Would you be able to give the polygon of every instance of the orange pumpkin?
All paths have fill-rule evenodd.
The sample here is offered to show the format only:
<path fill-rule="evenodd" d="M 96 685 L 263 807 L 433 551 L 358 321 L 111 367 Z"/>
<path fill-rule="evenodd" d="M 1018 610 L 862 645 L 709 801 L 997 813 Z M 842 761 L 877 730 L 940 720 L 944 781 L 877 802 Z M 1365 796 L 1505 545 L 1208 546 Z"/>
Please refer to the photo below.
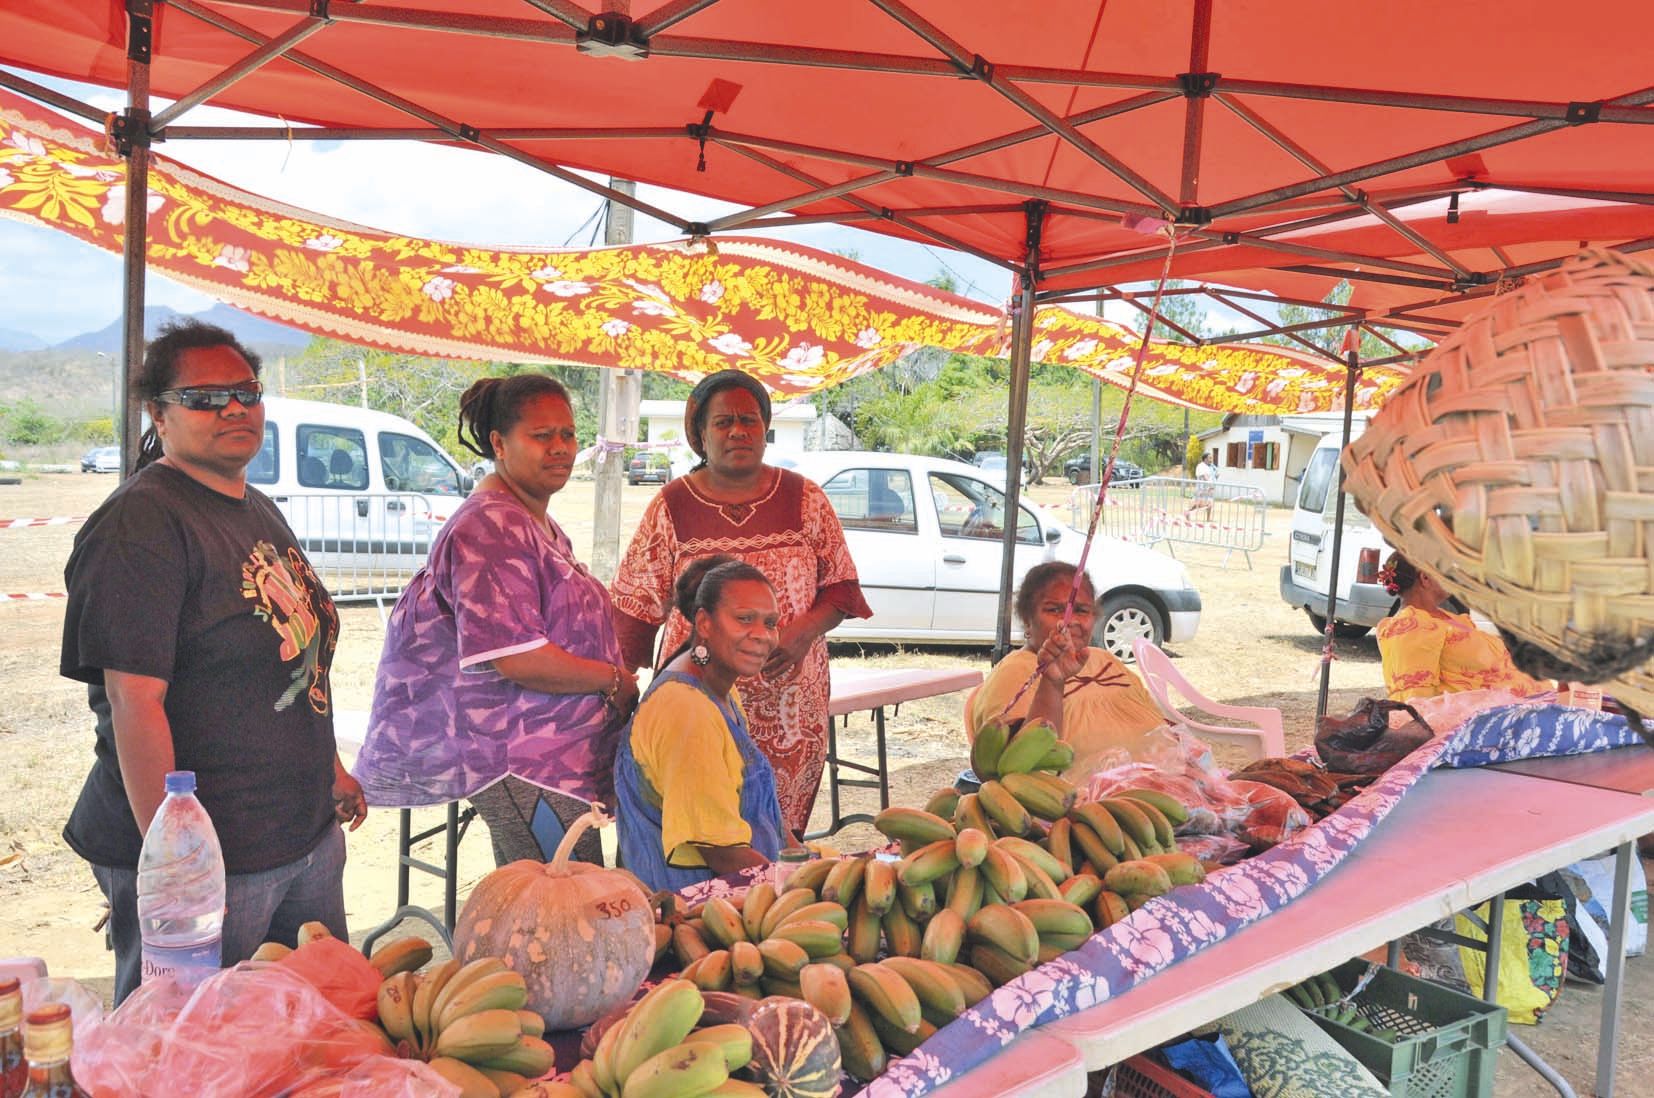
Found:
<path fill-rule="evenodd" d="M 632 874 L 569 860 L 575 843 L 586 828 L 608 822 L 597 807 L 571 825 L 549 864 L 525 859 L 496 869 L 481 880 L 466 901 L 453 935 L 455 955 L 467 963 L 480 957 L 497 956 L 523 976 L 528 990 L 526 1007 L 541 1015 L 549 1031 L 584 1027 L 631 998 L 650 969 L 654 956 L 653 911 Z"/>

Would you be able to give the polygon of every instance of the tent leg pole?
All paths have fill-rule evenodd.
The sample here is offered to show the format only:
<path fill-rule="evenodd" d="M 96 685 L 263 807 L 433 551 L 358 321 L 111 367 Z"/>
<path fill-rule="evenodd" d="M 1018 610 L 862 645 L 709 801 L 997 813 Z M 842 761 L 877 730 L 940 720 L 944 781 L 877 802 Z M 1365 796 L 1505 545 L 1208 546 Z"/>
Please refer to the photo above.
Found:
<path fill-rule="evenodd" d="M 1334 631 L 1346 501 L 1344 469 L 1340 458 L 1336 480 L 1335 528 L 1333 534 L 1328 595 L 1325 613 L 1324 644 L 1321 659 L 1316 715 L 1317 721 L 1327 713 Z M 1358 346 L 1347 340 L 1341 455 L 1348 447 L 1351 436 L 1356 383 L 1361 368 Z"/>
<path fill-rule="evenodd" d="M 116 405 L 122 410 L 116 426 L 121 452 L 122 476 L 129 476 L 135 469 L 139 448 L 142 409 L 135 383 L 141 370 L 145 343 L 144 320 L 148 208 L 150 67 L 153 21 L 151 0 L 128 0 L 128 107 L 118 122 L 117 143 L 127 164 L 123 260 L 123 365 L 117 384 Z"/>
<path fill-rule="evenodd" d="M 1040 202 L 1029 202 L 1027 208 L 1028 262 L 1020 278 L 1013 323 L 1006 472 L 1006 484 L 996 636 L 992 659 L 996 663 L 1010 652 L 1011 606 L 1015 577 L 1015 558 L 1028 392 L 1031 366 L 1031 352 L 1040 237 L 1045 205 Z"/>

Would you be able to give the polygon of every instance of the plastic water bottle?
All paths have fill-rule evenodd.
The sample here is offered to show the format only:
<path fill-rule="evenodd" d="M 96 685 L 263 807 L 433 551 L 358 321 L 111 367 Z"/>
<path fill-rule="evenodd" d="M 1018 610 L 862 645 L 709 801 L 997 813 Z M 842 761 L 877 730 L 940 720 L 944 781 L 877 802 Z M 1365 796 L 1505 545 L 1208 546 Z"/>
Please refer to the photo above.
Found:
<path fill-rule="evenodd" d="M 195 796 L 195 773 L 188 771 L 174 771 L 165 775 L 166 798 L 157 811 L 144 838 L 138 866 L 137 907 L 142 945 L 142 981 L 171 978 L 186 986 L 194 986 L 221 968 L 221 937 L 225 907 L 225 869 L 220 845 L 208 813 Z"/>

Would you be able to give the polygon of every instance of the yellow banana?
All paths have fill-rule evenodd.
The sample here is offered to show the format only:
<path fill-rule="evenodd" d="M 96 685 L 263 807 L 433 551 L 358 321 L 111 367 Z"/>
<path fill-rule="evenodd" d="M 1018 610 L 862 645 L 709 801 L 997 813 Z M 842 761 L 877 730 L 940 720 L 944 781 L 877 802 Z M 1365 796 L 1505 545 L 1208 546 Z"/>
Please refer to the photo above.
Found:
<path fill-rule="evenodd" d="M 848 974 L 847 979 L 854 998 L 867 1008 L 871 1016 L 882 1018 L 897 1029 L 909 1033 L 917 1032 L 922 1016 L 922 1008 L 911 985 L 895 971 L 877 963 L 859 965 Z"/>
<path fill-rule="evenodd" d="M 801 945 L 794 941 L 782 938 L 770 938 L 759 943 L 758 947 L 764 961 L 764 972 L 766 978 L 796 982 L 803 967 L 810 962 L 810 955 Z"/>
<path fill-rule="evenodd" d="M 967 1008 L 963 992 L 945 968 L 939 963 L 914 957 L 893 956 L 880 963 L 897 972 L 913 989 L 920 1003 L 923 1019 L 938 1027 L 946 1026 Z"/>
<path fill-rule="evenodd" d="M 476 1068 L 455 1058 L 440 1055 L 428 1062 L 427 1067 L 458 1089 L 460 1098 L 498 1098 L 500 1092 L 496 1085 Z"/>
<path fill-rule="evenodd" d="M 417 971 L 432 959 L 433 948 L 430 942 L 417 936 L 407 936 L 377 950 L 369 960 L 380 973 L 383 979 L 404 971 Z"/>
<path fill-rule="evenodd" d="M 859 1004 L 852 1002 L 848 1020 L 836 1031 L 843 1069 L 854 1078 L 863 1082 L 869 1082 L 883 1073 L 887 1059 L 886 1051 L 873 1025 L 867 1010 Z"/>
<path fill-rule="evenodd" d="M 769 1093 L 763 1086 L 741 1079 L 731 1078 L 711 1090 L 704 1092 L 699 1098 L 768 1098 Z"/>
<path fill-rule="evenodd" d="M 578 1063 L 568 1077 L 568 1081 L 576 1087 L 583 1098 L 606 1098 L 610 1092 L 599 1086 L 595 1075 L 593 1061 L 588 1060 Z M 618 1086 L 613 1091 L 618 1094 Z"/>
<path fill-rule="evenodd" d="M 435 1032 L 439 1033 L 459 1018 L 482 1010 L 505 1009 L 515 1012 L 526 1004 L 527 991 L 523 976 L 513 971 L 493 973 L 472 981 L 447 999 L 434 1021 Z"/>
<path fill-rule="evenodd" d="M 1011 906 L 1003 904 L 981 908 L 967 924 L 967 937 L 974 942 L 981 942 L 996 947 L 1014 958 L 1031 965 L 1038 952 L 1038 934 L 1030 919 Z"/>
<path fill-rule="evenodd" d="M 835 857 L 809 859 L 791 874 L 788 880 L 788 889 L 806 889 L 813 893 L 818 893 L 826 878 L 841 859 Z"/>
<path fill-rule="evenodd" d="M 776 898 L 777 894 L 773 883 L 766 880 L 751 886 L 746 894 L 741 910 L 745 940 L 752 942 L 761 941 L 761 930 L 763 918 Z"/>
<path fill-rule="evenodd" d="M 476 1065 L 483 1069 L 510 1072 L 535 1080 L 550 1071 L 555 1063 L 555 1053 L 551 1046 L 542 1039 L 524 1035 L 516 1045 L 502 1054 L 487 1059 Z"/>
<path fill-rule="evenodd" d="M 504 1054 L 518 1045 L 519 1041 L 532 1039 L 523 1037 L 515 1010 L 500 1009 L 473 1013 L 460 1018 L 438 1032 L 432 1049 L 436 1057 L 451 1057 L 469 1062 L 487 1061 Z"/>
<path fill-rule="evenodd" d="M 867 857 L 858 856 L 841 858 L 821 884 L 819 894 L 823 901 L 831 901 L 847 908 L 863 886 L 863 878 L 868 862 Z"/>
<path fill-rule="evenodd" d="M 509 970 L 504 960 L 495 956 L 485 956 L 461 965 L 436 994 L 432 1001 L 429 1014 L 432 1026 L 432 1038 L 441 1029 L 439 1023 L 448 1002 L 475 980 Z"/>
<path fill-rule="evenodd" d="M 963 867 L 954 873 L 949 885 L 945 908 L 954 912 L 961 921 L 968 919 L 981 905 L 983 897 L 982 873 L 979 867 Z"/>
<path fill-rule="evenodd" d="M 1011 955 L 998 947 L 985 943 L 971 945 L 968 952 L 969 965 L 978 971 L 994 986 L 1001 986 L 1028 972 L 1039 958 L 1037 945 L 1033 957 L 1026 961 Z"/>
<path fill-rule="evenodd" d="M 800 972 L 799 983 L 805 1001 L 818 1010 L 836 1027 L 844 1025 L 848 1020 L 852 1001 L 845 972 L 834 965 L 825 963 L 814 963 L 805 966 Z"/>
<path fill-rule="evenodd" d="M 764 967 L 762 955 L 757 946 L 750 942 L 742 941 L 730 946 L 731 966 L 731 978 L 735 984 L 755 984 L 762 975 Z"/>
<path fill-rule="evenodd" d="M 733 973 L 731 953 L 726 949 L 718 949 L 710 952 L 690 969 L 685 970 L 684 975 L 704 991 L 720 991 L 728 989 L 733 984 Z"/>
<path fill-rule="evenodd" d="M 1087 825 L 1116 859 L 1124 855 L 1124 836 L 1119 821 L 1099 802 L 1078 803 L 1070 812 L 1070 819 Z"/>
<path fill-rule="evenodd" d="M 411 1009 L 413 1027 L 415 1031 L 417 1051 L 424 1052 L 433 1044 L 436 1030 L 432 1014 L 432 1007 L 438 995 L 463 966 L 459 959 L 451 957 L 430 971 L 422 974 L 415 991 Z"/>
<path fill-rule="evenodd" d="M 1123 897 L 1116 893 L 1105 889 L 1098 894 L 1093 905 L 1094 921 L 1098 930 L 1104 929 L 1126 918 L 1129 914 L 1129 909 Z"/>
<path fill-rule="evenodd" d="M 1006 850 L 995 845 L 991 845 L 983 862 L 979 868 L 984 884 L 993 890 L 1003 902 L 1010 903 L 1023 899 L 1027 891 L 1027 881 L 1020 862 L 1009 854 Z"/>
<path fill-rule="evenodd" d="M 545 1032 L 545 1025 L 543 1017 L 535 1011 L 526 1009 L 519 1009 L 517 1013 L 522 1032 L 525 1036 L 538 1037 L 543 1037 Z"/>
<path fill-rule="evenodd" d="M 1042 940 L 1051 935 L 1078 936 L 1083 939 L 1091 935 L 1093 928 L 1090 916 L 1079 906 L 1062 900 L 1040 899 L 1028 899 L 1014 905 L 1014 909 L 1027 917 Z"/>
<path fill-rule="evenodd" d="M 896 902 L 897 868 L 896 863 L 873 856 L 866 865 L 862 885 L 862 894 L 868 908 L 873 914 L 882 916 Z"/>
<path fill-rule="evenodd" d="M 584 1083 L 580 1082 L 581 1068 L 590 1065 L 592 1084 L 602 1096 L 619 1094 L 620 1082 L 615 1073 L 615 1051 L 626 1020 L 624 1016 L 620 1020 L 610 1025 L 599 1040 L 591 1060 L 582 1062 L 571 1074 L 571 1080 L 586 1089 Z"/>
<path fill-rule="evenodd" d="M 917 956 L 922 945 L 922 933 L 918 924 L 911 918 L 902 904 L 898 903 L 889 910 L 882 918 L 882 930 L 889 952 L 896 955 Z"/>
<path fill-rule="evenodd" d="M 641 1064 L 626 1077 L 622 1085 L 621 1098 L 697 1098 L 728 1080 L 729 1073 L 722 1047 L 715 1043 L 690 1040 L 662 1051 Z"/>
<path fill-rule="evenodd" d="M 726 949 L 735 942 L 748 940 L 744 927 L 742 913 L 728 900 L 722 897 L 713 897 L 706 902 L 701 917 L 706 929 L 709 946 Z"/>
<path fill-rule="evenodd" d="M 994 826 L 980 802 L 979 793 L 970 793 L 962 796 L 957 804 L 953 818 L 956 828 L 960 830 L 971 828 L 979 831 L 991 837 L 995 834 Z"/>
<path fill-rule="evenodd" d="M 900 884 L 909 886 L 925 884 L 952 872 L 959 867 L 955 838 L 951 836 L 928 843 L 900 861 L 897 867 L 897 879 Z"/>
<path fill-rule="evenodd" d="M 377 993 L 377 1006 L 380 1023 L 392 1041 L 406 1040 L 417 1045 L 418 1039 L 413 1024 L 412 1001 L 417 989 L 418 976 L 411 972 L 402 972 L 381 983 Z"/>
<path fill-rule="evenodd" d="M 789 888 L 787 892 L 780 895 L 768 909 L 761 923 L 761 934 L 758 941 L 771 937 L 783 919 L 804 907 L 819 901 L 815 890 L 806 888 Z"/>
<path fill-rule="evenodd" d="M 962 947 L 965 930 L 964 918 L 950 906 L 939 910 L 924 927 L 919 954 L 921 958 L 944 963 L 951 963 L 956 960 Z"/>
<path fill-rule="evenodd" d="M 925 810 L 945 820 L 951 820 L 953 816 L 961 795 L 959 791 L 952 786 L 944 786 L 937 790 L 926 803 Z"/>
<path fill-rule="evenodd" d="M 698 987 L 689 980 L 675 979 L 662 982 L 643 996 L 614 1028 L 619 1030 L 608 1063 L 614 1085 L 622 1086 L 642 1063 L 683 1041 L 698 1023 L 705 1008 L 705 1002 Z M 602 1083 L 604 1065 L 601 1041 L 595 1065 Z"/>

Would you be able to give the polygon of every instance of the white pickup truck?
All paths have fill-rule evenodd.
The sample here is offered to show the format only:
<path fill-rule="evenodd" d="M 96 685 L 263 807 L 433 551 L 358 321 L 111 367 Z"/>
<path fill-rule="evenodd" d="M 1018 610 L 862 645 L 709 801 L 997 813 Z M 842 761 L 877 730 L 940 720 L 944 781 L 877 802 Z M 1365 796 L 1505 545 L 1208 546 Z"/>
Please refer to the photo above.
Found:
<path fill-rule="evenodd" d="M 823 487 L 842 524 L 873 618 L 847 620 L 830 635 L 834 639 L 981 645 L 994 643 L 1000 587 L 1004 509 L 1003 479 L 961 462 L 904 454 L 834 451 L 812 453 L 782 461 Z M 1198 627 L 1202 602 L 1181 562 L 1111 537 L 1097 537 L 1086 566 L 1099 598 L 1093 642 L 1129 662 L 1134 658 L 1130 643 L 1140 635 L 1158 644 L 1192 639 Z M 1085 535 L 1025 501 L 1019 507 L 1014 579 L 1017 584 L 1031 567 L 1049 559 L 1077 563 Z"/>

